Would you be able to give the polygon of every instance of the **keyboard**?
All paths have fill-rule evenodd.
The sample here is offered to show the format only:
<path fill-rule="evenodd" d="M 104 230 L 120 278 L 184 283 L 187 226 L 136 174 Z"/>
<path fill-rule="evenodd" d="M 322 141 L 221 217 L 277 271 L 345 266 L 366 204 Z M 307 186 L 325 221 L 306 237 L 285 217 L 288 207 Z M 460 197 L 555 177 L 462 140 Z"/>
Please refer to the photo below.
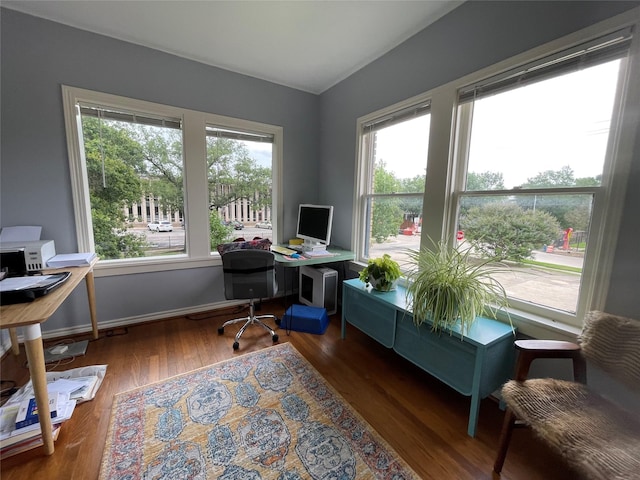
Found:
<path fill-rule="evenodd" d="M 303 255 L 308 258 L 323 257 L 332 256 L 334 255 L 330 252 L 326 250 L 316 250 L 312 251 L 307 251 L 303 252 Z"/>
<path fill-rule="evenodd" d="M 294 253 L 296 253 L 296 251 L 286 247 L 277 245 L 271 245 L 271 250 L 277 253 L 284 255 L 290 255 Z"/>

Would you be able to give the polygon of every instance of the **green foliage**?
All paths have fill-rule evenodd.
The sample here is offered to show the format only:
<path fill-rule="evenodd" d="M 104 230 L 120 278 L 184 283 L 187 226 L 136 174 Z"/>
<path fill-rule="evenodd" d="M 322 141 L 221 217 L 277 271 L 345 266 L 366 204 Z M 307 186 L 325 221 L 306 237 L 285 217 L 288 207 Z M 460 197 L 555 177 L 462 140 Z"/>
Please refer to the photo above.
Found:
<path fill-rule="evenodd" d="M 420 325 L 426 321 L 430 322 L 433 331 L 450 330 L 459 323 L 462 336 L 468 331 L 477 316 L 489 313 L 495 318 L 497 311 L 507 307 L 507 297 L 504 288 L 492 275 L 506 269 L 494 259 L 479 260 L 469 256 L 473 248 L 453 247 L 443 242 L 436 243 L 431 240 L 431 247 L 424 247 L 419 250 L 408 250 L 411 266 L 407 273 L 408 284 L 407 291 L 407 301 L 413 314 L 413 320 L 416 325 Z"/>
<path fill-rule="evenodd" d="M 539 248 L 544 244 L 553 243 L 561 234 L 560 224 L 553 216 L 546 212 L 538 210 L 525 210 L 515 204 L 495 202 L 472 207 L 460 217 L 460 227 L 465 233 L 465 238 L 469 241 L 476 242 L 476 248 L 486 256 L 500 260 L 507 260 L 520 261 L 531 256 L 531 251 Z"/>
<path fill-rule="evenodd" d="M 94 235 L 95 253 L 102 259 L 117 259 L 124 258 L 141 257 L 145 255 L 145 250 L 148 246 L 146 239 L 128 231 L 124 228 L 120 228 L 114 227 L 115 222 L 113 218 L 107 215 L 102 211 L 98 209 L 92 208 L 92 212 Z"/>
<path fill-rule="evenodd" d="M 492 172 L 488 171 L 483 173 L 469 172 L 467 178 L 466 190 L 471 191 L 500 190 L 505 189 L 503 174 L 500 172 Z"/>
<path fill-rule="evenodd" d="M 399 180 L 400 184 L 400 192 L 407 193 L 419 193 L 424 192 L 425 188 L 426 176 L 424 175 L 418 175 L 412 178 L 402 179 Z"/>
<path fill-rule="evenodd" d="M 375 280 L 375 283 L 371 283 L 376 290 L 385 291 L 389 291 L 394 287 L 395 283 L 401 276 L 401 271 L 398 263 L 391 258 L 389 254 L 385 254 L 381 257 L 367 260 L 369 265 L 359 272 L 359 279 L 366 283 L 370 283 L 371 278 Z"/>
<path fill-rule="evenodd" d="M 215 252 L 217 245 L 218 245 L 232 240 L 233 226 L 229 225 L 224 225 L 217 213 L 218 212 L 211 210 L 209 219 L 210 227 L 210 242 L 211 250 Z"/>
<path fill-rule="evenodd" d="M 591 197 L 587 195 L 536 195 L 535 200 L 535 209 L 546 211 L 555 217 L 563 230 L 569 227 L 582 230 L 587 228 L 588 221 L 582 216 L 586 210 L 590 210 Z M 538 188 L 545 188 L 599 186 L 601 182 L 601 176 L 591 177 L 575 178 L 572 168 L 567 165 L 558 170 L 548 170 L 528 179 L 521 187 L 525 189 Z M 581 224 L 573 224 L 577 219 Z M 522 202 L 518 202 L 521 206 L 525 206 Z"/>
<path fill-rule="evenodd" d="M 161 129 L 140 125 L 128 125 L 127 129 L 132 137 L 138 142 L 142 150 L 143 162 L 139 172 L 140 177 L 147 180 L 144 185 L 145 193 L 152 193 L 161 211 L 169 210 L 180 213 L 183 217 L 184 209 L 183 164 L 182 131 L 175 129 Z"/>
<path fill-rule="evenodd" d="M 399 228 L 403 219 L 403 212 L 398 199 L 379 199 L 374 203 L 372 215 L 372 226 L 371 237 L 378 243 L 382 243 L 392 236 L 397 236 Z"/>
<path fill-rule="evenodd" d="M 126 130 L 103 124 L 99 125 L 97 120 L 92 118 L 83 118 L 83 127 L 86 164 L 92 215 L 94 239 L 96 254 L 102 259 L 114 259 L 144 256 L 144 251 L 147 246 L 146 240 L 128 232 L 123 211 L 125 205 L 139 200 L 142 195 L 141 184 L 136 169 L 140 168 L 142 151 L 140 145 L 132 139 Z"/>
<path fill-rule="evenodd" d="M 207 167 L 210 197 L 210 206 L 216 210 L 241 199 L 247 201 L 255 210 L 272 204 L 272 179 L 271 168 L 259 166 L 249 155 L 247 147 L 240 142 L 231 139 L 209 137 L 207 143 Z"/>
<path fill-rule="evenodd" d="M 526 182 L 520 187 L 525 188 L 548 188 L 564 186 L 570 186 L 575 185 L 574 173 L 570 166 L 566 165 L 559 170 L 547 170 L 538 174 L 534 177 L 528 178 Z"/>
<path fill-rule="evenodd" d="M 372 209 L 371 238 L 378 243 L 383 242 L 392 236 L 397 236 L 399 227 L 403 219 L 403 210 L 399 199 L 392 198 L 376 199 Z M 400 187 L 400 183 L 391 172 L 387 172 L 385 163 L 381 159 L 376 166 L 374 173 L 374 193 L 391 193 L 398 192 Z"/>
<path fill-rule="evenodd" d="M 564 223 L 571 226 L 575 231 L 585 231 L 588 229 L 591 216 L 590 213 L 590 206 L 586 205 L 581 205 L 574 208 L 566 213 L 564 217 L 565 222 Z"/>

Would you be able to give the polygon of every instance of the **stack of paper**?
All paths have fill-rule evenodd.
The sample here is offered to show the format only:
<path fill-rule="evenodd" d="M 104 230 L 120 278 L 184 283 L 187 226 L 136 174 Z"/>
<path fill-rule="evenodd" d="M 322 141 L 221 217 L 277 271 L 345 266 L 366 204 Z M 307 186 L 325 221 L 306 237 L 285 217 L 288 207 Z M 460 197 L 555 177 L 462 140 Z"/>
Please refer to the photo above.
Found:
<path fill-rule="evenodd" d="M 50 400 L 52 429 L 53 435 L 55 440 L 63 423 L 70 418 L 77 404 L 93 399 L 106 373 L 106 365 L 94 365 L 58 372 L 47 372 L 47 386 Z M 37 417 L 31 419 L 34 423 L 18 428 L 16 423 L 21 420 L 19 417 L 21 409 L 25 412 L 25 418 L 31 404 L 35 403 L 32 385 L 30 381 L 14 394 L 0 410 L 0 459 L 8 457 L 42 445 L 41 428 Z M 54 405 L 51 403 L 55 397 Z"/>
<path fill-rule="evenodd" d="M 0 459 L 4 459 L 12 456 L 38 447 L 43 445 L 41 431 L 38 424 L 38 429 L 26 430 L 19 435 L 12 436 L 10 439 L 11 444 L 5 439 L 0 440 Z M 53 440 L 57 440 L 61 428 L 61 424 L 57 424 L 52 426 Z"/>
<path fill-rule="evenodd" d="M 38 446 L 42 444 L 41 428 L 35 404 L 35 399 L 32 397 L 13 404 L 10 399 L 0 410 L 0 457 L 5 458 Z M 54 436 L 56 438 L 61 425 L 71 417 L 77 402 L 69 398 L 69 393 L 62 391 L 49 390 L 49 402 L 51 409 L 51 419 Z"/>
<path fill-rule="evenodd" d="M 91 252 L 87 253 L 57 254 L 47 261 L 48 267 L 55 268 L 59 268 L 83 266 L 88 266 L 96 257 L 95 253 Z"/>

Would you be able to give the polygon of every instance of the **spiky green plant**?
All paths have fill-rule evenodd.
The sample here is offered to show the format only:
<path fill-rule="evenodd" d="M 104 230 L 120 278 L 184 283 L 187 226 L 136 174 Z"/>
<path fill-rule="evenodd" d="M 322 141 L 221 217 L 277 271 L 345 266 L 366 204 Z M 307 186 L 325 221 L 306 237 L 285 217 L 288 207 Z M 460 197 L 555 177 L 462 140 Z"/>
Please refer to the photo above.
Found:
<path fill-rule="evenodd" d="M 452 246 L 444 242 L 432 242 L 432 248 L 423 247 L 419 250 L 408 250 L 409 262 L 410 267 L 406 273 L 408 281 L 407 294 L 407 301 L 413 313 L 413 321 L 418 326 L 427 321 L 431 323 L 433 331 L 451 330 L 459 322 L 462 336 L 467 332 L 478 315 L 488 315 L 495 318 L 498 310 L 504 309 L 507 305 L 507 296 L 504 288 L 492 275 L 498 272 L 505 271 L 507 267 L 494 259 L 479 259 L 471 257 L 472 247 Z"/>

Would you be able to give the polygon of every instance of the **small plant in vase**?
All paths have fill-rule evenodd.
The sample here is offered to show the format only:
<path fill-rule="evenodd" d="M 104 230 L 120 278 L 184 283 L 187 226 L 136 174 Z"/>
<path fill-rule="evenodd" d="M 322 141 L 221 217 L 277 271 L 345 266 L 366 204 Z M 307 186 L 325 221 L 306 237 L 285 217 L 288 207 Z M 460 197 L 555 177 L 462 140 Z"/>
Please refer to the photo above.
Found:
<path fill-rule="evenodd" d="M 385 254 L 381 257 L 368 260 L 368 264 L 364 269 L 359 272 L 359 279 L 367 284 L 371 284 L 373 289 L 386 292 L 395 289 L 396 284 L 402 273 L 399 264 L 391 258 L 389 254 Z"/>

